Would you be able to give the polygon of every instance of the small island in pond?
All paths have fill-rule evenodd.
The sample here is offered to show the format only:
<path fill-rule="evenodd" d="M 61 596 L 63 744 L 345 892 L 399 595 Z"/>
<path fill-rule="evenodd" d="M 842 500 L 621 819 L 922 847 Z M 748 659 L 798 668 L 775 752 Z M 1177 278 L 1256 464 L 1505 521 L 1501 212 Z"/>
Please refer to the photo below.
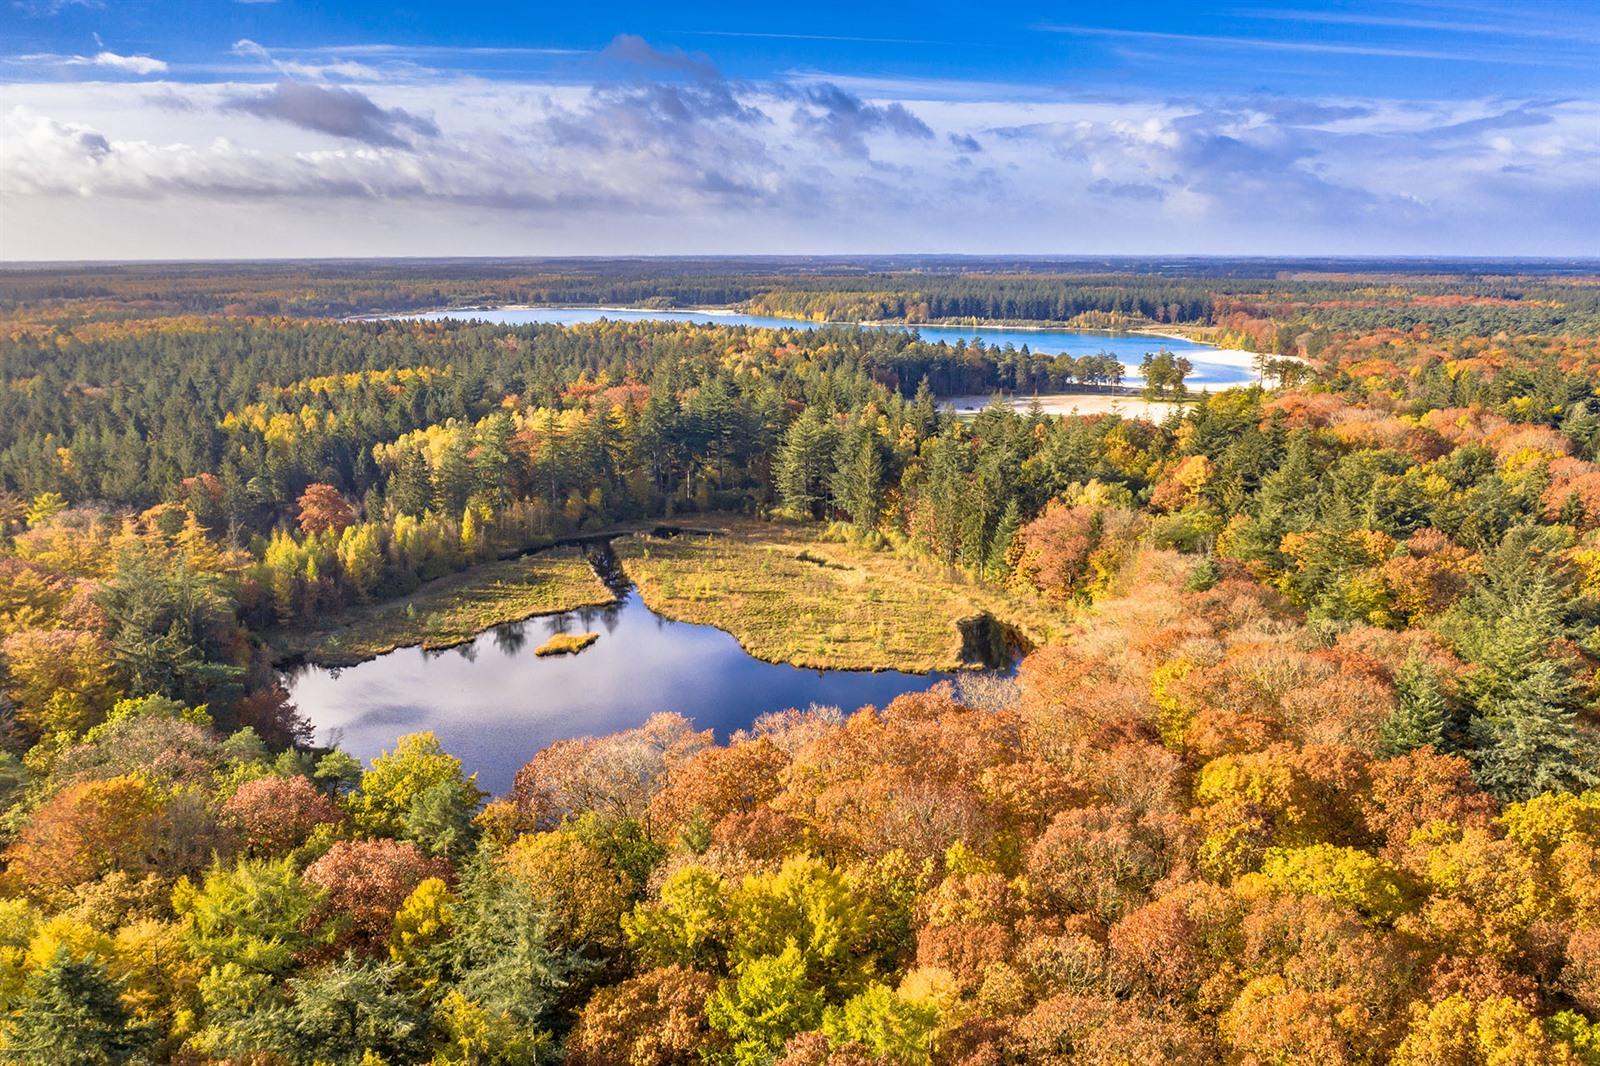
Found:
<path fill-rule="evenodd" d="M 593 632 L 577 634 L 556 634 L 535 650 L 536 655 L 542 657 L 573 654 L 577 654 L 598 640 L 600 634 Z"/>

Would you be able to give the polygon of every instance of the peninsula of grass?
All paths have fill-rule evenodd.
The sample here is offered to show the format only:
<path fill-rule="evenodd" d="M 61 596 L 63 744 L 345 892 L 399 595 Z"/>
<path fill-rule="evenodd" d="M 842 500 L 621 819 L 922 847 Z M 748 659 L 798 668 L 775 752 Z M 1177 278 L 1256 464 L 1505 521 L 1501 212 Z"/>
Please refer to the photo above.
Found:
<path fill-rule="evenodd" d="M 1065 632 L 1069 617 L 1028 596 L 999 589 L 909 553 L 817 540 L 820 527 L 783 525 L 750 520 L 696 516 L 698 530 L 664 538 L 640 535 L 618 538 L 612 545 L 624 572 L 635 583 L 645 604 L 657 613 L 673 619 L 716 626 L 732 634 L 749 654 L 761 660 L 820 669 L 892 669 L 913 672 L 954 670 L 971 664 L 963 661 L 959 621 L 984 612 L 1015 629 L 1036 645 Z"/>
<path fill-rule="evenodd" d="M 544 657 L 577 654 L 599 640 L 599 634 L 595 632 L 586 632 L 579 634 L 557 634 L 535 649 L 535 656 Z"/>
<path fill-rule="evenodd" d="M 349 666 L 402 647 L 442 648 L 463 643 L 494 626 L 536 616 L 613 603 L 616 597 L 598 577 L 577 548 L 557 548 L 516 559 L 486 563 L 427 583 L 406 597 L 351 608 L 311 625 L 280 630 L 271 640 L 275 661 L 299 660 L 330 667 Z"/>

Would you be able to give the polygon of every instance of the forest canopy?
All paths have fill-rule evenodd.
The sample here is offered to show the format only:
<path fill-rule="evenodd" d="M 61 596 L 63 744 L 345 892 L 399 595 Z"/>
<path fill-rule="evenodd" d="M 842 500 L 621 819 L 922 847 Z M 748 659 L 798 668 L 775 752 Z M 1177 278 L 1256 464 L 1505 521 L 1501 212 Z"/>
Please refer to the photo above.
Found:
<path fill-rule="evenodd" d="M 1563 266 L 1267 263 L 577 262 L 526 264 L 295 264 L 39 268 L 0 277 L 0 1045 L 8 1061 L 277 1066 L 771 1064 L 794 1066 L 1188 1063 L 1600 1064 L 1600 283 Z M 274 669 L 270 639 L 285 628 L 402 596 L 437 578 L 581 534 L 699 512 L 778 523 L 1076 612 L 1067 638 L 1030 651 L 1013 676 L 967 677 L 872 708 L 796 707 L 719 739 L 678 706 L 610 736 L 570 738 L 525 755 L 511 793 L 494 797 L 429 733 L 400 735 L 369 764 L 315 740 Z M 1053 416 L 1003 403 L 957 418 L 941 396 L 1121 390 L 1116 359 L 923 340 L 914 331 L 604 322 L 570 327 L 335 318 L 344 314 L 502 300 L 734 304 L 808 320 L 987 318 L 1162 324 L 1294 361 L 1296 376 L 1197 396 L 1163 420 Z M 1169 354 L 1158 391 L 1185 388 Z"/>

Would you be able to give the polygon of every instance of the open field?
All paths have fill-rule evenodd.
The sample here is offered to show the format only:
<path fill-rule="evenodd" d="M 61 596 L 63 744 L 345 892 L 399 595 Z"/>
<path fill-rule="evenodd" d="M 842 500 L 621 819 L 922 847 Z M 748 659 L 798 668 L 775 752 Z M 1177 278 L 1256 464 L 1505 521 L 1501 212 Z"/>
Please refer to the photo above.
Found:
<path fill-rule="evenodd" d="M 1037 645 L 1064 631 L 1069 617 L 1028 597 L 980 584 L 954 571 L 907 554 L 815 540 L 817 527 L 786 526 L 743 519 L 696 517 L 696 528 L 717 530 L 714 536 L 686 533 L 667 539 L 641 536 L 619 538 L 613 545 L 620 563 L 650 609 L 673 619 L 713 625 L 730 632 L 756 658 L 814 668 L 891 669 L 920 672 L 957 669 L 964 665 L 958 620 L 986 612 Z"/>
<path fill-rule="evenodd" d="M 486 563 L 427 583 L 406 597 L 348 609 L 314 626 L 280 630 L 270 640 L 276 661 L 298 658 L 323 666 L 348 666 L 405 646 L 440 648 L 461 643 L 494 626 L 540 615 L 612 603 L 616 596 L 603 584 L 577 548 L 555 548 L 513 560 Z"/>

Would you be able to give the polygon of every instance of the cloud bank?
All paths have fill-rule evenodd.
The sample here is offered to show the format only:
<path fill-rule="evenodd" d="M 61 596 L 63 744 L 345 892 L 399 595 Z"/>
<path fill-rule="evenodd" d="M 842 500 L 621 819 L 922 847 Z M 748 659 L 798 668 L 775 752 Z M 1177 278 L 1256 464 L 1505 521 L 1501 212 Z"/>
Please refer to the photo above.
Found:
<path fill-rule="evenodd" d="M 814 75 L 751 84 L 724 78 L 707 57 L 622 35 L 598 56 L 592 84 L 492 83 L 466 78 L 332 84 L 335 62 L 310 75 L 278 67 L 272 84 L 162 82 L 140 97 L 121 84 L 5 85 L 0 190 L 15 224 L 2 253 L 8 258 L 146 255 L 552 254 L 853 251 L 1585 254 L 1600 246 L 1593 177 L 1600 159 L 1600 103 L 1593 99 L 1484 99 L 1429 103 L 1350 98 L 1054 98 L 1019 102 L 988 95 L 917 93 Z M 116 57 L 99 65 L 140 75 L 162 70 L 127 66 L 146 57 Z"/>

